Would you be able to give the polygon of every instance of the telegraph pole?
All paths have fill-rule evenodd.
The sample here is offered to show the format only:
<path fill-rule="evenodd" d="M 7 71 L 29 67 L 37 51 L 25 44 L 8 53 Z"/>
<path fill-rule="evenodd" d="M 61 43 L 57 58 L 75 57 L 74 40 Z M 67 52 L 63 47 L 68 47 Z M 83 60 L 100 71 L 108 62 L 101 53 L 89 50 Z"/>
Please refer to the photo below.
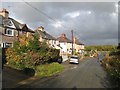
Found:
<path fill-rule="evenodd" d="M 73 54 L 73 30 L 71 30 L 72 38 L 72 56 Z"/>

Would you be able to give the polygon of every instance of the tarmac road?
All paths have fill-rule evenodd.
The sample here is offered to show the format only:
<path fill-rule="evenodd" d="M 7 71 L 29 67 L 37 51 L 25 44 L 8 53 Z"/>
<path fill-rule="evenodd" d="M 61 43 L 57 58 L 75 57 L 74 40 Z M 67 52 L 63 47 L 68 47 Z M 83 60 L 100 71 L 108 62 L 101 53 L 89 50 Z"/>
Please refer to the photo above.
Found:
<path fill-rule="evenodd" d="M 19 86 L 19 88 L 74 88 L 72 89 L 77 88 L 107 88 L 111 87 L 109 81 L 108 81 L 106 73 L 97 61 L 97 59 L 95 58 L 89 58 L 89 59 L 82 61 L 77 65 L 71 65 L 70 64 L 69 69 L 68 69 L 58 75 L 54 76 L 55 77 L 50 77 L 46 79 L 37 80 L 29 84 Z"/>

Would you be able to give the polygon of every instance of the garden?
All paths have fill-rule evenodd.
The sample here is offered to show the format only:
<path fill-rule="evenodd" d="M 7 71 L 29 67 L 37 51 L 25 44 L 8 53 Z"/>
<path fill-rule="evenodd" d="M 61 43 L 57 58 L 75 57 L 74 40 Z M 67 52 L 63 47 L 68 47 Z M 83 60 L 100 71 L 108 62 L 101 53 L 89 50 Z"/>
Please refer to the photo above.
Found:
<path fill-rule="evenodd" d="M 35 72 L 34 75 L 37 75 L 41 77 L 54 75 L 55 74 L 63 70 L 63 66 L 56 62 L 59 57 L 59 55 L 60 51 L 56 49 L 52 48 L 49 48 L 49 47 L 46 42 L 39 42 L 38 34 L 32 34 L 28 37 L 27 37 L 24 35 L 23 35 L 19 37 L 19 41 L 14 42 L 13 47 L 8 48 L 5 50 L 6 62 L 7 62 L 6 65 L 10 67 L 15 69 L 24 71 L 26 74 L 30 74 L 30 76 L 32 72 Z"/>

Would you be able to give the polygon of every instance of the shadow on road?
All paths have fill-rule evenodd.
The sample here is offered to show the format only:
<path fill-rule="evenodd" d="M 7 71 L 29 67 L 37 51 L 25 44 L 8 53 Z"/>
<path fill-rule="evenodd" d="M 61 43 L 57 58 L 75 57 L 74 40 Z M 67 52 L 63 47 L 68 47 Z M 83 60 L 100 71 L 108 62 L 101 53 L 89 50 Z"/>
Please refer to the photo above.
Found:
<path fill-rule="evenodd" d="M 77 87 L 75 86 L 71 89 L 73 90 L 77 90 Z"/>
<path fill-rule="evenodd" d="M 34 71 L 30 69 L 26 69 L 23 71 L 13 69 L 9 67 L 6 67 L 6 65 L 2 71 L 2 87 L 5 88 L 15 88 L 18 84 L 18 83 L 31 77 L 36 73 Z M 28 72 L 30 72 L 29 76 L 28 73 Z"/>

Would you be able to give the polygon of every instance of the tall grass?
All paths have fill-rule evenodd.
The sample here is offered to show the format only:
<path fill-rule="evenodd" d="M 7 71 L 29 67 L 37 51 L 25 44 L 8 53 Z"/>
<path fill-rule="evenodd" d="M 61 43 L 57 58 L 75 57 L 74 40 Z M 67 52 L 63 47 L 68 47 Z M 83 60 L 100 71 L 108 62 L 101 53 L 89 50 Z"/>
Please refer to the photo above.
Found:
<path fill-rule="evenodd" d="M 49 64 L 46 64 L 37 66 L 36 69 L 36 76 L 43 77 L 47 77 L 51 76 L 60 72 L 64 69 L 62 65 L 57 63 L 53 63 Z"/>

